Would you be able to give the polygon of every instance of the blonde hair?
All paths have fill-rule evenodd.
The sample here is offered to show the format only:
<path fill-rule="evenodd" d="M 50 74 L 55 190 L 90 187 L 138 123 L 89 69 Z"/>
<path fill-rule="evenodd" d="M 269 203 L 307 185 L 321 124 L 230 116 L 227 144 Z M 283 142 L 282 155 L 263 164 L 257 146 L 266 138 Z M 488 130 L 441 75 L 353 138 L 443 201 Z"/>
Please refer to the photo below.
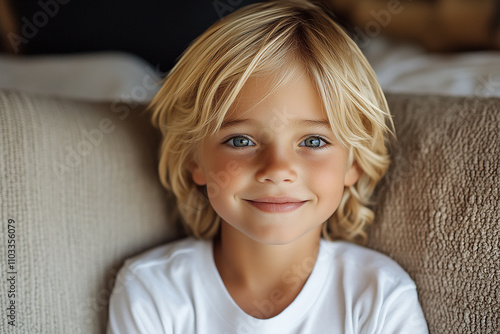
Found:
<path fill-rule="evenodd" d="M 377 183 L 384 175 L 390 162 L 386 146 L 393 124 L 385 97 L 368 62 L 354 42 L 321 6 L 307 1 L 274 1 L 249 5 L 234 12 L 218 21 L 195 40 L 185 51 L 177 63 L 165 78 L 161 89 L 147 108 L 152 111 L 152 124 L 161 130 L 163 137 L 160 149 L 159 174 L 162 185 L 176 195 L 178 212 L 190 233 L 199 238 L 212 238 L 218 233 L 221 219 L 209 204 L 205 188 L 198 186 L 193 182 L 188 166 L 196 151 L 195 147 L 207 136 L 218 131 L 226 114 L 249 77 L 269 73 L 282 73 L 276 86 L 284 84 L 294 70 L 292 64 L 298 63 L 306 70 L 321 98 L 330 123 L 340 142 L 349 148 L 349 166 L 356 162 L 362 172 L 356 184 L 345 188 L 338 210 L 323 224 L 322 236 L 330 240 L 341 239 L 362 243 L 366 242 L 365 228 L 374 220 L 374 212 L 368 207 L 373 204 L 370 199 Z"/>

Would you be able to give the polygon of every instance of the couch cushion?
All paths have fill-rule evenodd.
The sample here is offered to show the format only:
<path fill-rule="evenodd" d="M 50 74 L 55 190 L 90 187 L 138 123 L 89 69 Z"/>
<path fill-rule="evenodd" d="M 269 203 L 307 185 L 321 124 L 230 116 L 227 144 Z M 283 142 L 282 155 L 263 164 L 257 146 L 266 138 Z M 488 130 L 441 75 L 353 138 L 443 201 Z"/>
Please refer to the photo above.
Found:
<path fill-rule="evenodd" d="M 377 189 L 378 199 L 376 218 L 369 235 L 369 246 L 391 256 L 405 268 L 416 282 L 420 299 L 431 333 L 495 333 L 500 327 L 500 171 L 500 99 L 446 97 L 391 94 L 387 96 L 393 116 L 399 141 L 392 149 L 393 161 L 388 173 Z"/>
<path fill-rule="evenodd" d="M 106 325 L 108 300 L 114 281 L 114 276 L 125 258 L 173 238 L 177 232 L 167 224 L 167 197 L 157 177 L 156 149 L 158 138 L 149 126 L 147 117 L 141 116 L 140 107 L 131 105 L 87 102 L 35 96 L 13 91 L 0 91 L 0 160 L 1 182 L 0 213 L 1 219 L 0 238 L 2 281 L 0 288 L 3 311 L 7 308 L 11 300 L 15 302 L 16 328 L 8 325 L 4 311 L 0 323 L 0 333 L 102 333 Z M 6 298 L 11 285 L 5 282 L 8 240 L 15 240 L 15 251 L 14 282 L 15 298 Z M 9 220 L 12 234 L 8 234 Z"/>
<path fill-rule="evenodd" d="M 0 230 L 1 268 L 7 267 L 8 240 L 15 239 L 16 273 L 15 288 L 16 330 L 1 320 L 0 333 L 103 333 L 106 324 L 108 300 L 114 281 L 114 276 L 124 259 L 179 236 L 179 231 L 169 223 L 167 213 L 174 202 L 162 189 L 156 171 L 158 137 L 149 125 L 147 117 L 141 113 L 142 106 L 107 103 L 95 103 L 35 96 L 12 91 L 0 91 L 0 216 L 2 224 Z M 431 333 L 493 333 L 498 328 L 500 296 L 499 222 L 500 100 L 391 94 L 388 98 L 400 143 L 392 147 L 393 164 L 377 189 L 376 220 L 369 232 L 369 246 L 391 256 L 405 268 L 417 283 L 419 296 Z M 15 237 L 9 238 L 9 219 L 15 220 Z M 7 296 L 10 284 L 0 284 L 0 296 Z M 4 299 L 1 307 L 6 308 L 11 298 Z M 7 274 L 2 268 L 2 280 Z"/>

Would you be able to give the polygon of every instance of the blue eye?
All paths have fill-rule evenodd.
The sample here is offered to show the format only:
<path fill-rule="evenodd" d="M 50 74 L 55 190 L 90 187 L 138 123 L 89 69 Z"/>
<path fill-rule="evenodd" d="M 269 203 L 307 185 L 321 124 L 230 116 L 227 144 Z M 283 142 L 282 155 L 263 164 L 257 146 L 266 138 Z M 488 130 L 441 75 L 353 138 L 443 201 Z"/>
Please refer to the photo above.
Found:
<path fill-rule="evenodd" d="M 311 136 L 303 141 L 302 143 L 306 143 L 306 145 L 309 143 L 310 144 L 314 146 L 307 146 L 305 146 L 314 149 L 325 149 L 328 145 L 329 147 L 329 143 L 324 140 L 320 137 L 316 136 Z M 322 146 L 319 146 L 322 141 L 323 142 L 326 144 Z M 301 146 L 303 145 L 298 145 Z"/>
<path fill-rule="evenodd" d="M 236 136 L 231 138 L 225 143 L 229 143 L 233 142 L 233 144 L 229 146 L 236 148 L 242 148 L 248 146 L 255 146 L 255 144 L 253 145 L 249 145 L 249 143 L 253 143 L 247 137 L 241 136 Z"/>

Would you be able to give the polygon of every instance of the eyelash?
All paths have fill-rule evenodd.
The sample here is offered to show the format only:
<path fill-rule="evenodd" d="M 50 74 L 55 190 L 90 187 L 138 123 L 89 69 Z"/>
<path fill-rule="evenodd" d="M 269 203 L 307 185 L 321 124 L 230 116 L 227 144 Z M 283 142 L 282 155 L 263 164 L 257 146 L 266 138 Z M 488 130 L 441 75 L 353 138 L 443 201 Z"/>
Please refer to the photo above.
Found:
<path fill-rule="evenodd" d="M 306 138 L 304 141 L 310 138 L 313 138 L 318 139 L 324 142 L 326 144 L 318 147 L 314 147 L 302 146 L 313 150 L 319 150 L 326 149 L 329 145 L 330 147 L 330 143 L 322 137 L 320 136 L 314 135 Z M 230 145 L 227 143 L 236 138 L 244 138 L 250 141 L 251 141 L 251 139 L 244 135 L 236 135 L 224 141 L 223 144 L 227 144 L 230 148 L 239 150 L 248 147 L 252 147 L 250 146 L 244 146 L 238 147 Z"/>

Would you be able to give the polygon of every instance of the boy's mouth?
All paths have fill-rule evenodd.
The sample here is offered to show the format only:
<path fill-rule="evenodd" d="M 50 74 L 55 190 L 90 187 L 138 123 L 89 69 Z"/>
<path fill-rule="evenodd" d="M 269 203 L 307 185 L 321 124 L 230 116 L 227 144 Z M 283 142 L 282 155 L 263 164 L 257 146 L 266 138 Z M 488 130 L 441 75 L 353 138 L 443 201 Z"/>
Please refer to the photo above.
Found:
<path fill-rule="evenodd" d="M 257 198 L 249 201 L 253 202 L 268 203 L 282 204 L 285 203 L 296 203 L 305 202 L 305 201 L 298 199 L 290 197 L 285 196 L 282 196 L 278 197 L 267 197 Z"/>
<path fill-rule="evenodd" d="M 266 197 L 268 198 L 261 198 L 253 200 L 247 200 L 251 205 L 262 211 L 270 213 L 284 213 L 293 211 L 301 207 L 301 206 L 308 201 L 302 201 L 295 199 L 286 197 L 274 198 Z"/>

